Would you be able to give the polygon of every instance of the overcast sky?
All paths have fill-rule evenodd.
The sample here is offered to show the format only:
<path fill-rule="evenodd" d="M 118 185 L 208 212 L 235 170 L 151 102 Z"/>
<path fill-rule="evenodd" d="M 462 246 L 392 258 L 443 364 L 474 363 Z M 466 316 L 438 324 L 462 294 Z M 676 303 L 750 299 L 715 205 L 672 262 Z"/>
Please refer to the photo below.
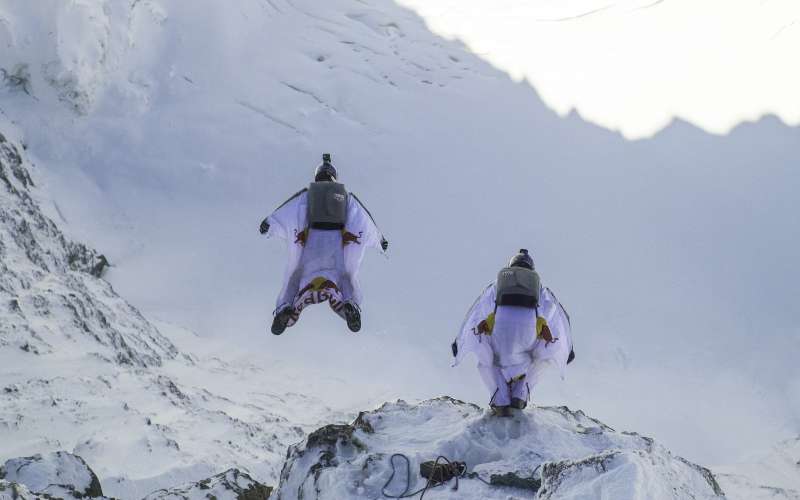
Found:
<path fill-rule="evenodd" d="M 582 116 L 598 124 L 621 131 L 629 138 L 651 135 L 678 116 L 714 133 L 725 133 L 735 124 L 771 113 L 792 125 L 800 124 L 800 1 L 786 0 L 398 0 L 423 16 L 435 32 L 463 40 L 477 53 L 517 78 L 528 78 L 549 105 L 563 115 L 575 107 Z"/>

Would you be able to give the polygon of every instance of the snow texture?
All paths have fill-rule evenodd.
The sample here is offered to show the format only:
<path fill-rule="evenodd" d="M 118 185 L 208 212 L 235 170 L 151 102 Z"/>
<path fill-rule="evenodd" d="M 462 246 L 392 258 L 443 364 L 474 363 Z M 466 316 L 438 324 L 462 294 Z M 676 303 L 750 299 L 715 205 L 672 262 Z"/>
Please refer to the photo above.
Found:
<path fill-rule="evenodd" d="M 774 446 L 769 452 L 753 456 L 748 460 L 737 464 L 715 467 L 714 471 L 731 500 L 800 500 L 800 437 L 782 442 Z"/>
<path fill-rule="evenodd" d="M 401 401 L 386 404 L 374 411 L 362 413 L 352 425 L 331 425 L 315 431 L 302 443 L 290 448 L 277 491 L 277 499 L 370 499 L 382 497 L 382 489 L 392 474 L 390 459 L 395 452 L 409 457 L 412 472 L 410 488 L 415 491 L 426 484 L 417 474 L 420 463 L 441 456 L 466 463 L 469 472 L 475 473 L 489 483 L 496 483 L 503 478 L 516 478 L 519 485 L 527 478 L 539 481 L 535 498 L 546 499 L 701 499 L 724 498 L 724 494 L 710 471 L 672 454 L 653 440 L 633 433 L 617 432 L 599 421 L 564 407 L 536 407 L 507 419 L 496 417 L 474 405 L 443 397 L 413 405 Z M 531 498 L 531 492 L 523 489 L 489 484 L 472 478 L 462 478 L 456 492 L 447 487 L 434 488 L 425 494 L 426 498 L 490 499 Z M 398 469 L 387 491 L 398 496 L 405 486 L 404 462 L 397 456 L 393 460 Z"/>

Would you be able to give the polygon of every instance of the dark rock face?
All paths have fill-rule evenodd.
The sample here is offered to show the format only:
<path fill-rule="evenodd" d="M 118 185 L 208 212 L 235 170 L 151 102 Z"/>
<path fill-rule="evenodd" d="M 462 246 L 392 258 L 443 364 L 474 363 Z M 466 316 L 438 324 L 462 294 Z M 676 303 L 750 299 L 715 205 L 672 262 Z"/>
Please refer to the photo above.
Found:
<path fill-rule="evenodd" d="M 599 474 L 606 473 L 612 460 L 621 453 L 616 451 L 612 451 L 607 453 L 591 456 L 581 460 L 568 460 L 557 462 L 544 463 L 541 474 L 542 479 L 541 481 L 542 487 L 540 493 L 540 498 L 553 498 L 554 494 L 568 477 L 579 474 L 583 469 L 588 468 Z"/>
<path fill-rule="evenodd" d="M 719 484 L 711 470 L 707 468 L 691 462 L 681 457 L 677 457 L 678 461 L 679 460 L 688 466 L 694 469 L 704 478 L 715 494 L 722 496 L 724 495 L 724 491 Z"/>
<path fill-rule="evenodd" d="M 181 500 L 199 498 L 215 499 L 220 498 L 235 498 L 239 500 L 266 500 L 271 494 L 272 488 L 256 481 L 248 473 L 235 469 L 231 469 L 198 482 L 168 489 L 158 490 L 148 495 L 144 500 Z"/>
<path fill-rule="evenodd" d="M 307 471 L 306 475 L 316 485 L 323 470 L 337 466 L 342 455 L 348 456 L 365 449 L 365 445 L 354 436 L 358 423 L 362 419 L 360 414 L 354 425 L 340 424 L 331 424 L 312 432 L 307 438 L 305 443 L 290 446 L 287 452 L 287 459 L 281 472 L 281 482 L 288 479 L 294 473 L 293 466 L 298 463 Z M 276 499 L 304 498 L 304 493 L 300 489 L 295 497 L 292 493 L 282 496 L 279 491 Z M 360 425 L 364 425 L 363 420 Z"/>
<path fill-rule="evenodd" d="M 21 485 L 33 493 L 55 499 L 65 499 L 102 498 L 103 494 L 101 486 L 97 476 L 81 457 L 63 451 L 42 455 L 7 460 L 0 470 L 0 478 Z"/>
<path fill-rule="evenodd" d="M 494 474 L 490 476 L 490 484 L 494 486 L 505 486 L 520 489 L 530 490 L 534 492 L 538 491 L 541 486 L 541 479 L 521 477 L 513 472 L 508 472 L 504 474 Z"/>
<path fill-rule="evenodd" d="M 175 358 L 178 350 L 134 308 L 121 299 L 105 281 L 98 279 L 109 265 L 108 259 L 87 246 L 68 239 L 42 211 L 31 194 L 34 184 L 23 149 L 0 133 L 0 347 L 10 346 L 19 348 L 21 353 L 43 355 L 58 350 L 60 344 L 80 344 L 82 350 L 121 365 L 143 367 L 160 365 L 164 359 Z"/>
<path fill-rule="evenodd" d="M 49 454 L 8 460 L 0 469 L 0 500 L 52 499 L 56 500 L 105 499 L 100 483 L 96 475 L 81 457 L 65 452 L 56 452 Z M 265 500 L 272 494 L 272 488 L 253 479 L 249 474 L 238 469 L 231 469 L 200 481 L 154 492 L 146 496 L 144 500 L 172 500 L 234 498 L 238 500 Z"/>

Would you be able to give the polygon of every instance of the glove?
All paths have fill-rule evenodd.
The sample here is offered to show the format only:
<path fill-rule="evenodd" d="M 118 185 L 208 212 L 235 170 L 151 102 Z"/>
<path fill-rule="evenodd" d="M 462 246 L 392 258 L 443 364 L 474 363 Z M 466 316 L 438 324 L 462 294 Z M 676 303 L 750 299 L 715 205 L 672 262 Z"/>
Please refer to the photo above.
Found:
<path fill-rule="evenodd" d="M 385 238 L 382 238 L 381 242 L 380 244 L 383 251 L 385 251 L 388 249 L 389 243 Z"/>
<path fill-rule="evenodd" d="M 261 223 L 259 227 L 259 232 L 262 234 L 266 234 L 271 226 L 269 224 L 266 218 Z"/>

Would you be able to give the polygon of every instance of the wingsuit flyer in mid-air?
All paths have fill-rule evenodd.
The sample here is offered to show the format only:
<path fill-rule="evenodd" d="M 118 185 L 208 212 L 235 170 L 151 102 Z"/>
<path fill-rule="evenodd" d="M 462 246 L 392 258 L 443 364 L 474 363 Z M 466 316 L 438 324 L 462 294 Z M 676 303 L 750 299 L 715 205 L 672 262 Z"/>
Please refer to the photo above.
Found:
<path fill-rule="evenodd" d="M 385 253 L 389 244 L 378 228 L 370 213 L 356 196 L 346 190 L 344 185 L 338 182 L 338 176 L 329 154 L 324 154 L 322 164 L 316 169 L 314 181 L 286 201 L 261 222 L 259 230 L 268 237 L 282 238 L 288 243 L 289 257 L 283 287 L 278 297 L 271 332 L 278 336 L 298 321 L 302 310 L 310 305 L 327 302 L 333 311 L 343 318 L 352 332 L 361 330 L 361 309 L 362 295 L 357 274 L 367 248 L 375 248 Z"/>

